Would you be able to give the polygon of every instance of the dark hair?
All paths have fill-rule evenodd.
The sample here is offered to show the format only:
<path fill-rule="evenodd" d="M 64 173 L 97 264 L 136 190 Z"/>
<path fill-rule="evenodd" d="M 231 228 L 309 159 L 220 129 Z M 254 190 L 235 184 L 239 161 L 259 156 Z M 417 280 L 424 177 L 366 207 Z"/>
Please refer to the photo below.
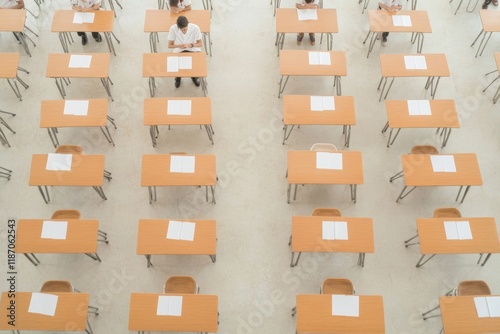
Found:
<path fill-rule="evenodd" d="M 305 0 L 306 3 L 309 4 L 313 2 L 315 0 Z"/>
<path fill-rule="evenodd" d="M 179 29 L 181 29 L 187 27 L 189 23 L 187 18 L 184 16 L 179 16 L 177 19 L 177 25 Z"/>
<path fill-rule="evenodd" d="M 171 7 L 177 7 L 179 2 L 179 0 L 169 0 L 169 3 Z"/>

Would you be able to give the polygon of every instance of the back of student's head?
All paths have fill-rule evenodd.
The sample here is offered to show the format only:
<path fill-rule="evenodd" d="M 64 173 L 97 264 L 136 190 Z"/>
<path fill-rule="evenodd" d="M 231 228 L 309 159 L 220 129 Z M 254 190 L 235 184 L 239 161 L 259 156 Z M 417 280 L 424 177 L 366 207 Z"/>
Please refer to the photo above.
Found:
<path fill-rule="evenodd" d="M 169 5 L 172 7 L 177 7 L 179 2 L 179 0 L 169 0 Z"/>
<path fill-rule="evenodd" d="M 306 3 L 309 4 L 313 3 L 315 1 L 313 0 L 305 0 Z"/>
<path fill-rule="evenodd" d="M 189 23 L 187 18 L 184 16 L 179 16 L 177 19 L 177 25 L 179 29 L 182 29 L 188 26 Z"/>

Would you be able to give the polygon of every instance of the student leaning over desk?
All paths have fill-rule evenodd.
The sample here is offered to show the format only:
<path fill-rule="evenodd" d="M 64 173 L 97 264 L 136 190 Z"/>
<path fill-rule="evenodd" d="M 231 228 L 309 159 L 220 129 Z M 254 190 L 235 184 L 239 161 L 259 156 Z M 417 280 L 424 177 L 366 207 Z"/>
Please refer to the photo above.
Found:
<path fill-rule="evenodd" d="M 24 6 L 24 1 L 22 0 L 0 0 L 0 9 L 22 9 L 26 6 Z"/>
<path fill-rule="evenodd" d="M 99 10 L 99 9 L 101 5 L 101 0 L 71 0 L 72 8 L 72 9 L 77 11 L 84 12 L 92 10 Z M 85 32 L 77 32 L 77 36 L 81 36 L 82 40 L 82 45 L 86 45 L 88 41 L 88 40 L 87 36 Z M 96 42 L 100 42 L 103 40 L 102 39 L 101 35 L 97 32 L 92 32 L 92 35 Z"/>
<path fill-rule="evenodd" d="M 296 0 L 296 8 L 299 9 L 317 9 L 318 7 L 319 0 Z M 301 45 L 304 35 L 304 33 L 298 33 L 297 36 L 297 45 Z M 310 42 L 313 47 L 315 44 L 315 34 L 313 33 L 309 33 Z"/>
<path fill-rule="evenodd" d="M 396 12 L 402 9 L 402 0 L 380 0 L 378 9 L 381 10 L 385 10 L 392 13 Z M 381 44 L 382 46 L 386 46 L 387 42 L 387 37 L 389 34 L 389 32 L 383 32 L 382 35 L 382 40 Z M 377 36 L 377 39 L 380 39 L 380 32 Z"/>
<path fill-rule="evenodd" d="M 170 10 L 170 11 L 174 13 L 178 13 L 191 10 L 191 0 L 169 0 Z"/>

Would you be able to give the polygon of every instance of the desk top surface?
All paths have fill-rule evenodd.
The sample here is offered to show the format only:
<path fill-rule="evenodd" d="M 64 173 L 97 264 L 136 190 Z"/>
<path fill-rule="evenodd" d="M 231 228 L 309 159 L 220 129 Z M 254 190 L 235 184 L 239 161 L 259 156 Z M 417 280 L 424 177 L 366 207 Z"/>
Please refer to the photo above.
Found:
<path fill-rule="evenodd" d="M 463 254 L 486 253 L 500 253 L 500 243 L 494 218 L 463 218 L 421 218 L 417 219 L 417 227 L 420 243 L 420 249 L 422 254 Z M 445 221 L 468 221 L 469 223 L 473 239 L 467 240 L 447 240 L 444 224 Z"/>
<path fill-rule="evenodd" d="M 48 57 L 46 76 L 50 78 L 107 78 L 109 73 L 110 55 L 109 53 L 97 53 L 77 54 L 59 53 L 57 54 L 49 54 Z M 89 68 L 70 68 L 69 63 L 72 55 L 88 55 L 92 56 L 91 62 Z"/>
<path fill-rule="evenodd" d="M 288 184 L 364 184 L 363 172 L 362 155 L 360 151 L 339 151 L 330 153 L 341 153 L 342 157 L 343 169 L 339 170 L 329 169 L 316 169 L 316 151 L 292 151 L 288 151 Z"/>
<path fill-rule="evenodd" d="M 425 154 L 408 154 L 402 156 L 402 164 L 404 173 L 405 185 L 408 186 L 453 186 L 482 185 L 483 183 L 477 159 L 476 154 L 472 153 L 463 153 L 459 154 L 442 154 L 445 155 L 453 155 L 457 172 L 434 172 L 431 161 L 431 155 Z"/>
<path fill-rule="evenodd" d="M 86 23 L 78 24 L 73 22 L 76 11 L 70 10 L 55 10 L 54 13 L 51 30 L 53 32 L 91 32 L 95 31 L 102 32 L 113 32 L 114 16 L 114 12 L 110 10 L 93 10 L 84 13 L 94 13 L 95 15 L 93 23 Z"/>
<path fill-rule="evenodd" d="M 157 311 L 158 297 L 167 294 L 135 293 L 131 293 L 130 300 L 129 325 L 128 327 L 130 331 L 152 331 L 197 332 L 216 332 L 218 327 L 218 297 L 215 295 L 205 295 L 199 294 L 179 295 L 183 297 L 182 306 L 182 316 L 158 316 Z"/>
<path fill-rule="evenodd" d="M 386 100 L 385 102 L 389 125 L 392 128 L 436 128 L 440 127 L 451 128 L 459 128 L 460 124 L 454 100 L 429 100 L 432 115 L 409 115 L 408 100 Z"/>
<path fill-rule="evenodd" d="M 450 77 L 450 72 L 445 54 L 381 54 L 380 58 L 382 73 L 382 77 Z M 405 56 L 421 56 L 425 57 L 427 69 L 406 69 L 405 62 Z"/>
<path fill-rule="evenodd" d="M 144 32 L 169 32 L 170 27 L 176 23 L 178 17 L 182 15 L 186 17 L 190 23 L 196 24 L 200 29 L 202 33 L 210 33 L 210 10 L 192 10 L 179 13 L 174 13 L 169 10 L 146 10 L 144 28 Z"/>
<path fill-rule="evenodd" d="M 370 24 L 370 31 L 375 32 L 408 32 L 431 33 L 432 30 L 427 11 L 423 10 L 404 10 L 393 13 L 383 10 L 369 10 L 368 13 Z M 410 16 L 412 26 L 394 26 L 393 19 L 393 15 L 403 15 Z"/>
<path fill-rule="evenodd" d="M 385 333 L 384 309 L 382 296 L 369 296 L 363 295 L 359 296 L 359 317 L 335 316 L 332 315 L 332 295 L 324 294 L 316 295 L 296 295 L 296 301 L 297 309 L 296 320 L 298 333 L 316 334 L 323 333 L 327 334 L 336 333 L 353 333 L 380 334 Z"/>
<path fill-rule="evenodd" d="M 107 99 L 88 99 L 88 114 L 83 116 L 81 115 L 70 115 L 64 114 L 65 102 L 71 100 L 42 100 L 41 105 L 40 128 L 61 127 L 80 127 L 103 126 L 107 125 L 107 115 L 108 103 Z"/>
<path fill-rule="evenodd" d="M 187 52 L 183 53 L 147 53 L 143 55 L 143 77 L 207 77 L 207 70 L 206 53 L 202 52 Z M 167 72 L 167 57 L 192 57 L 192 69 L 180 70 L 177 72 Z"/>
<path fill-rule="evenodd" d="M 318 20 L 307 20 L 299 21 L 298 18 L 297 9 L 293 8 L 276 8 L 276 31 L 279 33 L 297 33 L 306 31 L 312 33 L 338 33 L 338 26 L 337 13 L 336 9 L 317 9 Z"/>
<path fill-rule="evenodd" d="M 0 31 L 11 32 L 23 32 L 24 28 L 27 12 L 28 11 L 16 9 L 0 9 Z"/>
<path fill-rule="evenodd" d="M 170 98 L 148 98 L 144 99 L 144 113 L 143 122 L 145 126 L 156 125 L 205 125 L 212 124 L 211 99 L 208 97 L 172 97 Z M 191 100 L 191 115 L 171 115 L 167 114 L 168 104 L 169 100 Z"/>
<path fill-rule="evenodd" d="M 334 96 L 335 110 L 333 111 L 311 111 L 311 96 L 307 95 L 285 95 L 283 98 L 283 102 L 284 124 L 289 125 L 295 124 L 302 125 L 310 124 L 311 125 L 355 125 L 356 123 L 354 100 L 354 97 L 350 96 Z"/>
<path fill-rule="evenodd" d="M 480 17 L 483 28 L 484 31 L 489 32 L 500 32 L 500 12 L 495 10 L 480 10 Z"/>
<path fill-rule="evenodd" d="M 19 53 L 0 53 L 0 78 L 16 78 L 17 74 L 19 61 L 20 57 Z"/>
<path fill-rule="evenodd" d="M 284 76 L 347 76 L 346 56 L 344 51 L 319 51 L 322 52 L 326 52 L 330 53 L 331 65 L 309 65 L 309 52 L 315 52 L 317 51 L 301 50 L 282 50 L 280 53 L 280 74 Z"/>

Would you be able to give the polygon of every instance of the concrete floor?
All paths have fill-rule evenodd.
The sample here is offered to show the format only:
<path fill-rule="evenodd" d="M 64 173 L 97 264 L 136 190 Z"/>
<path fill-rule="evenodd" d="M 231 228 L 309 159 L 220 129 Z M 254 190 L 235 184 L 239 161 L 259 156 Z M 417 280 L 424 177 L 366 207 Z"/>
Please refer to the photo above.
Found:
<path fill-rule="evenodd" d="M 205 132 L 195 127 L 160 128 L 159 146 L 152 148 L 148 128 L 142 124 L 143 99 L 149 97 L 147 80 L 142 78 L 142 54 L 149 52 L 148 36 L 143 30 L 145 10 L 157 7 L 155 0 L 123 1 L 124 10 L 117 9 L 114 32 L 122 43 L 115 44 L 117 55 L 111 59 L 110 77 L 114 82 L 109 112 L 119 128 L 111 132 L 117 147 L 107 143 L 99 129 L 59 129 L 60 143 L 83 145 L 87 154 L 106 154 L 106 170 L 113 172 L 113 180 L 103 186 L 108 199 L 104 201 L 90 188 L 50 188 L 52 203 L 45 204 L 36 188 L 27 186 L 32 153 L 52 153 L 54 149 L 45 130 L 39 128 L 40 100 L 61 99 L 54 82 L 45 77 L 47 54 L 63 52 L 56 34 L 50 32 L 53 10 L 70 8 L 69 1 L 45 0 L 38 19 L 28 16 L 27 24 L 40 34 L 29 58 L 9 33 L 0 34 L 0 52 L 21 52 L 21 65 L 32 73 L 20 75 L 31 87 L 22 90 L 23 102 L 17 100 L 5 81 L 0 83 L 0 108 L 16 113 L 16 117 L 1 115 L 16 131 L 15 135 L 6 133 L 12 147 L 0 147 L 0 165 L 14 170 L 11 181 L 0 179 L 0 220 L 5 223 L 8 218 L 49 218 L 54 210 L 66 208 L 80 209 L 84 217 L 99 219 L 101 228 L 109 233 L 110 245 L 99 244 L 98 252 L 103 262 L 98 263 L 82 255 L 39 255 L 42 265 L 35 267 L 22 256 L 18 257 L 18 291 L 37 291 L 45 280 L 68 279 L 80 290 L 90 292 L 92 303 L 101 309 L 100 316 L 90 318 L 95 333 L 127 333 L 130 292 L 160 292 L 168 275 L 192 275 L 198 280 L 202 293 L 219 295 L 220 334 L 295 333 L 295 319 L 289 315 L 297 293 L 318 293 L 321 282 L 327 277 L 346 277 L 355 284 L 357 293 L 384 295 L 386 333 L 438 333 L 441 327 L 440 317 L 423 322 L 419 314 L 437 304 L 437 298 L 463 280 L 480 279 L 487 281 L 494 293 L 500 293 L 500 256 L 494 255 L 484 268 L 476 264 L 477 255 L 440 255 L 421 268 L 414 268 L 420 255 L 418 246 L 406 250 L 402 242 L 415 234 L 415 218 L 432 216 L 434 208 L 455 206 L 467 217 L 500 216 L 498 166 L 500 109 L 491 100 L 498 83 L 483 94 L 482 89 L 498 74 L 483 75 L 495 69 L 493 52 L 498 50 L 500 34 L 494 34 L 481 57 L 475 58 L 476 49 L 469 46 L 482 28 L 477 10 L 469 14 L 463 8 L 453 16 L 458 1 L 420 1 L 417 8 L 428 10 L 434 33 L 425 35 L 424 53 L 446 53 L 452 76 L 441 79 L 436 99 L 455 99 L 462 127 L 453 132 L 444 153 L 477 153 L 484 186 L 472 188 L 463 204 L 459 205 L 454 201 L 457 188 L 419 188 L 397 205 L 395 200 L 403 186 L 402 179 L 390 184 L 388 178 L 401 169 L 400 156 L 419 144 L 439 145 L 439 138 L 432 129 L 403 130 L 392 147 L 386 148 L 387 134 L 380 134 L 387 118 L 384 103 L 378 102 L 380 71 L 379 53 L 416 53 L 409 34 L 391 34 L 386 48 L 377 43 L 370 58 L 366 58 L 367 45 L 361 44 L 369 28 L 367 14 L 356 1 L 325 0 L 325 8 L 338 8 L 339 33 L 335 35 L 333 49 L 347 51 L 348 76 L 342 79 L 343 94 L 355 97 L 357 124 L 353 127 L 350 149 L 362 151 L 365 183 L 358 187 L 358 201 L 354 205 L 349 199 L 349 186 L 306 186 L 299 189 L 297 201 L 286 204 L 286 157 L 288 150 L 307 150 L 315 142 L 330 142 L 342 147 L 341 127 L 303 126 L 282 146 L 282 100 L 278 99 L 279 63 L 274 45 L 275 21 L 269 1 L 215 0 L 212 22 L 213 57 L 208 59 L 209 96 L 212 100 L 215 145 L 210 145 Z M 315 207 L 337 207 L 346 216 L 373 217 L 375 232 L 375 253 L 367 255 L 364 269 L 356 265 L 357 254 L 332 254 L 320 257 L 313 253 L 303 254 L 299 267 L 289 268 L 290 250 L 288 245 L 292 215 L 309 215 Z M 147 269 L 145 257 L 136 255 L 137 224 L 140 218 L 209 218 L 217 220 L 217 261 L 214 265 L 207 256 L 154 256 L 154 267 Z M 173 151 L 216 154 L 220 180 L 216 190 L 217 204 L 205 203 L 203 190 L 195 188 L 158 188 L 158 202 L 148 205 L 148 190 L 140 186 L 141 155 Z M 304 78 L 292 77 L 284 94 L 332 95 L 332 78 Z M 430 93 L 424 90 L 425 79 L 397 79 L 388 98 L 395 99 L 428 99 Z M 98 80 L 74 80 L 67 90 L 68 98 L 106 98 L 105 92 Z M 157 96 L 202 96 L 201 90 L 185 79 L 177 90 L 172 80 L 160 79 Z M 105 43 L 97 44 L 89 37 L 89 44 L 84 47 L 77 41 L 69 47 L 72 52 L 107 52 Z M 296 46 L 295 36 L 287 35 L 284 49 L 325 49 L 319 43 L 311 48 L 306 37 L 302 46 Z M 160 52 L 167 52 L 167 34 L 161 34 Z M 0 225 L 1 240 L 6 241 L 6 223 Z M 282 0 L 282 7 L 293 7 L 293 0 Z M 193 9 L 202 9 L 201 0 L 193 0 Z M 0 266 L 6 269 L 6 256 L 1 255 Z M 27 6 L 36 12 L 36 5 L 29 0 Z M 8 287 L 2 278 L 0 285 L 2 292 Z M 282 298 L 272 299 L 270 294 L 282 294 Z M 373 0 L 368 8 L 376 9 Z"/>

